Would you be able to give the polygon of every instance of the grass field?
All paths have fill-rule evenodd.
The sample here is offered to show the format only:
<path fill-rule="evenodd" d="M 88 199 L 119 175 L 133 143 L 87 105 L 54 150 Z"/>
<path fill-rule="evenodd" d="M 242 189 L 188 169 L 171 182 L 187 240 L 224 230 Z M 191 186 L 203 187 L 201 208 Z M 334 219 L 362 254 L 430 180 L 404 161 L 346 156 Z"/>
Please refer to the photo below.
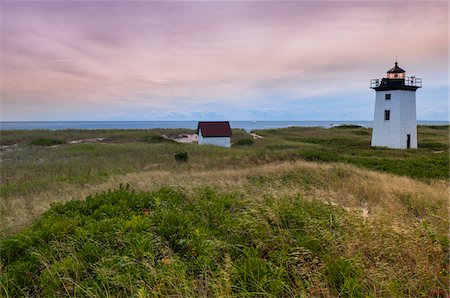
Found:
<path fill-rule="evenodd" d="M 448 223 L 449 127 L 419 127 L 419 150 L 394 150 L 370 147 L 370 130 L 361 127 L 315 128 L 290 128 L 255 132 L 263 138 L 250 142 L 251 135 L 241 130 L 233 130 L 233 146 L 229 149 L 172 142 L 158 136 L 189 132 L 188 130 L 2 131 L 1 172 L 1 291 L 5 296 L 41 295 L 105 296 L 166 296 L 326 296 L 446 297 L 448 293 Z M 72 140 L 103 138 L 101 142 L 70 144 Z M 173 156 L 179 152 L 188 154 L 187 162 L 177 161 Z"/>

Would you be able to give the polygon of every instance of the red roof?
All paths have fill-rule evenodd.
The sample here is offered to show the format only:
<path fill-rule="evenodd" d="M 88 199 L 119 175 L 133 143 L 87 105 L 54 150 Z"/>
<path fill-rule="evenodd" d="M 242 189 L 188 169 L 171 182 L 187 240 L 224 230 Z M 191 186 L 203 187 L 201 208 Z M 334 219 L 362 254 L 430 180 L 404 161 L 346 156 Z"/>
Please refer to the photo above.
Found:
<path fill-rule="evenodd" d="M 230 125 L 228 121 L 218 121 L 212 122 L 200 121 L 198 124 L 197 131 L 197 135 L 201 129 L 201 132 L 202 136 L 207 137 L 229 137 L 233 134 L 232 133 Z"/>

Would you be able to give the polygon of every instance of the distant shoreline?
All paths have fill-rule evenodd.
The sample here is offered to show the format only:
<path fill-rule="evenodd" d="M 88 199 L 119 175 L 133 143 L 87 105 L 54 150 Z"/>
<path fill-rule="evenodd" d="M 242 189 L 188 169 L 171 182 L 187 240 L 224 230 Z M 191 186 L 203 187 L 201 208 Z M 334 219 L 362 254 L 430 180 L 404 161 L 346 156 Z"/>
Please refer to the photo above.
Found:
<path fill-rule="evenodd" d="M 109 129 L 196 129 L 198 121 L 0 121 L 0 131 L 13 130 L 62 130 L 69 129 L 86 130 Z M 284 128 L 293 126 L 306 127 L 332 127 L 342 125 L 357 125 L 369 128 L 372 127 L 372 121 L 230 121 L 232 128 L 239 128 L 248 131 L 260 129 L 271 129 Z M 418 125 L 449 125 L 448 121 L 417 120 Z"/>

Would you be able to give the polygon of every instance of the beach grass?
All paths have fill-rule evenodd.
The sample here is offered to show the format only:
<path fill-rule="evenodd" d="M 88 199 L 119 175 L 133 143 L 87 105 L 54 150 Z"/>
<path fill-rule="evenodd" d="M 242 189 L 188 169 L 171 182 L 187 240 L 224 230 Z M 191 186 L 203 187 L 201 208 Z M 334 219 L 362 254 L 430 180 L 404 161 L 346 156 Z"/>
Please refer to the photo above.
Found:
<path fill-rule="evenodd" d="M 211 187 L 200 187 L 189 195 L 179 189 L 166 187 L 154 192 L 135 192 L 126 185 L 86 199 L 54 204 L 33 226 L 15 237 L 1 240 L 2 282 L 1 291 L 8 296 L 105 296 L 130 296 L 134 295 L 155 296 L 311 296 L 341 296 L 346 297 L 387 296 L 392 297 L 421 296 L 446 292 L 448 240 L 425 221 L 415 225 L 415 230 L 402 230 L 348 211 L 341 207 L 322 200 L 309 200 L 300 195 L 250 197 L 238 192 L 224 193 Z"/>
<path fill-rule="evenodd" d="M 177 174 L 196 171 L 222 171 L 226 169 L 240 169 L 279 162 L 303 160 L 324 163 L 336 162 L 350 164 L 363 168 L 405 176 L 424 181 L 430 181 L 448 178 L 449 169 L 448 130 L 438 127 L 419 127 L 419 150 L 398 150 L 370 147 L 370 129 L 354 126 L 333 129 L 295 127 L 283 129 L 256 131 L 263 138 L 255 139 L 252 145 L 238 145 L 253 136 L 242 130 L 233 130 L 233 147 L 229 149 L 211 146 L 202 146 L 172 142 L 160 136 L 176 136 L 176 134 L 194 132 L 187 130 L 154 130 L 38 131 L 7 131 L 1 135 L 3 144 L 9 143 L 10 147 L 2 148 L 1 155 L 2 165 L 0 195 L 2 199 L 0 212 L 2 224 L 0 235 L 5 234 L 5 230 L 18 230 L 48 207 L 48 202 L 63 197 L 77 195 L 76 189 L 90 188 L 107 181 L 115 176 L 138 172 L 167 171 Z M 17 219 L 17 213 L 22 210 L 10 209 L 18 202 L 28 202 L 44 194 L 48 197 L 43 204 L 29 204 L 24 216 Z M 28 145 L 34 140 L 54 139 L 63 140 L 68 143 L 49 147 Z M 189 157 L 189 162 L 182 166 L 173 156 L 178 152 L 185 152 Z M 87 140 L 96 140 L 101 137 L 103 142 L 70 144 L 71 141 Z M 15 218 L 15 223 L 11 225 L 11 218 Z"/>
<path fill-rule="evenodd" d="M 396 150 L 370 147 L 370 129 L 360 127 L 314 128 L 292 128 L 256 131 L 257 139 L 243 130 L 233 130 L 232 148 L 176 143 L 158 136 L 175 136 L 190 130 L 96 131 L 25 131 L 9 132 L 1 137 L 2 149 L 1 194 L 0 269 L 2 294 L 8 296 L 45 296 L 49 294 L 79 296 L 294 296 L 394 297 L 425 296 L 445 297 L 448 293 L 448 175 L 449 171 L 448 128 L 420 126 L 419 131 L 419 150 Z M 28 144 L 37 139 L 65 140 L 65 145 L 37 146 Z M 186 163 L 175 159 L 177 153 L 186 153 Z M 103 141 L 69 143 L 73 141 L 99 138 Z"/>

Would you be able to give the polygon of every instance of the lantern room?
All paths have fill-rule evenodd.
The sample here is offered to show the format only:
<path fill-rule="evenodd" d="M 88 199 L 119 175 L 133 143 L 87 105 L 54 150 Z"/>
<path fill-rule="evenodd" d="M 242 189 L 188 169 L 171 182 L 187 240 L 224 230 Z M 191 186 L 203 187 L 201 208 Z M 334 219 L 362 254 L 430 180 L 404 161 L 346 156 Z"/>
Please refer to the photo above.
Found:
<path fill-rule="evenodd" d="M 390 90 L 415 90 L 422 87 L 422 79 L 414 76 L 406 77 L 406 71 L 399 67 L 397 62 L 395 62 L 395 66 L 387 71 L 387 75 L 385 78 L 377 79 L 372 79 L 370 83 L 370 88 L 377 90 L 375 91 Z"/>
<path fill-rule="evenodd" d="M 401 69 L 403 68 L 398 67 L 398 63 L 396 62 L 395 61 L 395 66 L 389 70 L 387 72 L 387 78 L 390 79 L 405 79 L 405 70 Z"/>

